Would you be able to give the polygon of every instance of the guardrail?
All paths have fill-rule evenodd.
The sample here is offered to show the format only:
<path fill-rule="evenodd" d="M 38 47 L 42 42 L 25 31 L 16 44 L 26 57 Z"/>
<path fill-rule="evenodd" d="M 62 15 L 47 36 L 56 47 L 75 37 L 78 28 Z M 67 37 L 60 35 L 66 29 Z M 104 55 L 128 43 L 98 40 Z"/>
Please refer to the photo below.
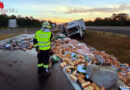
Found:
<path fill-rule="evenodd" d="M 129 36 L 130 36 L 130 27 L 128 26 L 87 26 L 87 30 L 101 31 L 108 32 L 117 33 L 121 34 L 125 34 Z"/>
<path fill-rule="evenodd" d="M 34 33 L 38 30 L 41 28 L 8 28 L 4 29 L 6 28 L 2 29 L 1 27 L 0 32 L 1 34 L 8 33 Z"/>

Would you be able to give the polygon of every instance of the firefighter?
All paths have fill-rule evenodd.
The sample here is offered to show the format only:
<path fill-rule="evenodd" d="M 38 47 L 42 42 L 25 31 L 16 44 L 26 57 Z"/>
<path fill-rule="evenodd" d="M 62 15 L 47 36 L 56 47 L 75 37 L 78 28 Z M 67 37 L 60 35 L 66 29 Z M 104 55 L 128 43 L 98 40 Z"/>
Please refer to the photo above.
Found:
<path fill-rule="evenodd" d="M 37 63 L 38 70 L 38 74 L 40 75 L 44 75 L 42 74 L 46 75 L 44 74 L 49 75 L 50 74 L 49 69 L 49 61 L 51 49 L 51 41 L 55 40 L 54 39 L 54 37 L 50 30 L 51 28 L 51 26 L 49 22 L 45 21 L 46 22 L 43 22 L 41 30 L 37 31 L 33 40 L 34 44 L 34 48 L 35 47 L 37 52 L 38 52 L 37 56 L 38 60 L 38 65 Z"/>

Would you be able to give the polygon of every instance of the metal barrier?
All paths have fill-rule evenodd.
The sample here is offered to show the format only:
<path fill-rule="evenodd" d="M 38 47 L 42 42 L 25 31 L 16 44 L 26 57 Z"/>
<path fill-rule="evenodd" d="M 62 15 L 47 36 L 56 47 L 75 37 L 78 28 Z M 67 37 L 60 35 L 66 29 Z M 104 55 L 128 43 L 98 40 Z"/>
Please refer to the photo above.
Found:
<path fill-rule="evenodd" d="M 6 28 L 2 29 L 1 27 L 0 32 L 0 34 L 9 33 L 34 33 L 38 30 L 41 28 L 8 28 L 4 29 Z"/>
<path fill-rule="evenodd" d="M 124 26 L 87 26 L 87 30 L 99 31 L 108 32 L 121 34 L 125 34 L 129 36 L 130 36 L 130 27 L 126 26 L 122 27 Z"/>

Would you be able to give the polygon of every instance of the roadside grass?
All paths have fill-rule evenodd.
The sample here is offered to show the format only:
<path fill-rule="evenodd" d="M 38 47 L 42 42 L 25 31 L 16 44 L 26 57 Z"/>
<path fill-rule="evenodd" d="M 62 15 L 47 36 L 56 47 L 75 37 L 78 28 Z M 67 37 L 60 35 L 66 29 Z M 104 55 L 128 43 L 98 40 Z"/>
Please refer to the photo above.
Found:
<path fill-rule="evenodd" d="M 20 33 L 8 33 L 6 34 L 0 34 L 0 40 L 2 40 L 15 36 L 22 34 Z"/>
<path fill-rule="evenodd" d="M 97 49 L 97 50 L 104 51 L 110 55 L 112 55 L 119 59 L 120 62 L 122 63 L 126 63 L 130 64 L 130 37 L 126 36 L 128 35 L 120 34 L 116 34 L 108 32 L 95 31 L 87 30 L 85 33 L 85 37 L 83 39 L 79 39 L 78 35 L 75 35 L 70 38 L 75 39 L 76 39 L 85 43 L 88 45 L 93 47 Z M 52 32 L 56 34 L 59 31 L 54 31 L 56 32 Z"/>
<path fill-rule="evenodd" d="M 81 40 L 80 38 L 80 40 L 85 43 L 92 46 L 93 47 L 94 47 L 99 50 L 104 51 L 105 51 L 109 54 L 113 55 L 118 58 L 120 62 L 125 63 L 126 63 L 130 64 L 130 37 L 126 36 L 128 35 L 115 34 L 106 32 L 93 31 L 87 30 L 89 31 L 86 31 L 84 39 Z"/>
<path fill-rule="evenodd" d="M 7 27 L 0 27 L 0 31 L 2 29 L 7 29 Z"/>

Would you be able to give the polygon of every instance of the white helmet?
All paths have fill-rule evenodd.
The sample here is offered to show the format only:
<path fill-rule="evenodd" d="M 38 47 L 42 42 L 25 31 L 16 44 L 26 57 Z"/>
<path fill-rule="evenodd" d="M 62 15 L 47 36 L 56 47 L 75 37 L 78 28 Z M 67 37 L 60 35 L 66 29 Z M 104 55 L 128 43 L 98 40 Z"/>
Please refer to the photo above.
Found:
<path fill-rule="evenodd" d="M 51 29 L 51 26 L 49 22 L 47 21 L 45 21 L 44 23 L 43 21 L 42 28 L 47 28 Z"/>

